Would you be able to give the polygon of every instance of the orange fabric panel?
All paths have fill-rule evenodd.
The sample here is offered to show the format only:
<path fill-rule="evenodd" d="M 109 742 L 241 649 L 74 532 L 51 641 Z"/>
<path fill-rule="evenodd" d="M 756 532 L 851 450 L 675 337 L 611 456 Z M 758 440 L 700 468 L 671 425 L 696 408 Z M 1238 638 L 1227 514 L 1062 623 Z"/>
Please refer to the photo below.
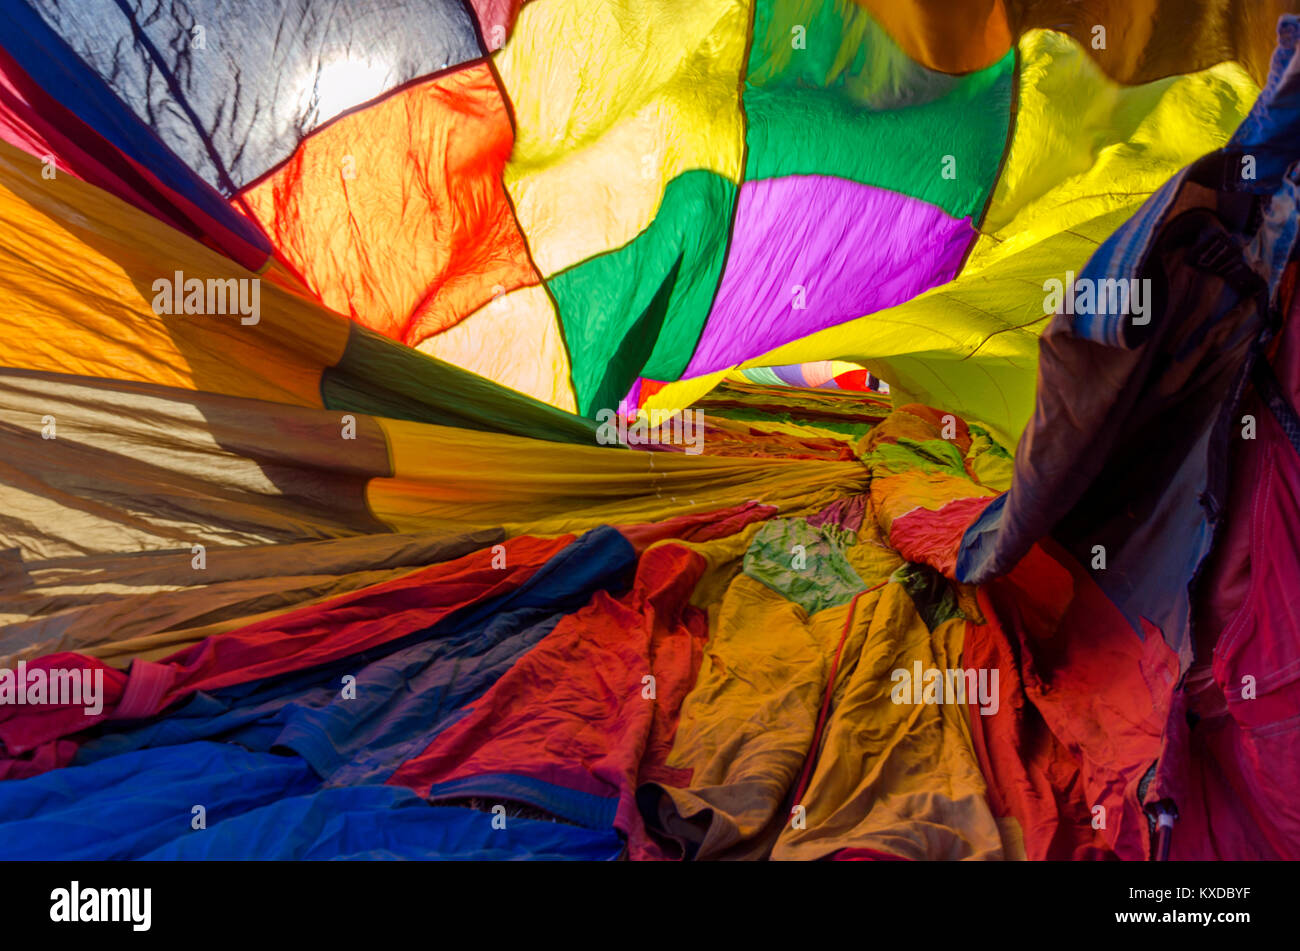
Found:
<path fill-rule="evenodd" d="M 480 62 L 407 88 L 328 125 L 305 140 L 289 161 L 240 195 L 282 255 L 326 305 L 364 325 L 411 346 L 455 324 L 499 295 L 538 281 L 502 184 L 502 171 L 514 143 L 507 109 L 488 64 Z"/>
<path fill-rule="evenodd" d="M 972 72 L 992 65 L 1010 49 L 1013 39 L 1003 0 L 855 0 L 865 7 L 912 59 L 930 68 L 947 73 Z"/>
<path fill-rule="evenodd" d="M 319 408 L 321 370 L 338 362 L 348 341 L 348 322 L 285 288 L 284 281 L 264 280 L 259 285 L 259 318 L 246 325 L 238 315 L 156 314 L 152 308 L 158 279 L 171 281 L 179 270 L 186 280 L 257 280 L 259 276 L 113 195 L 66 173 L 44 179 L 40 159 L 0 142 L 0 340 L 0 366 L 166 386 Z"/>
<path fill-rule="evenodd" d="M 1113 80 L 1132 85 L 1201 70 L 1231 59 L 1242 64 L 1258 85 L 1264 84 L 1276 40 L 1277 18 L 1284 12 L 1300 12 L 1300 0 L 1065 0 L 1008 0 L 1009 15 L 1017 36 L 1035 28 L 1053 29 L 1074 37 Z M 1097 48 L 1102 38 L 1094 32 L 1097 26 L 1105 27 L 1104 48 Z"/>

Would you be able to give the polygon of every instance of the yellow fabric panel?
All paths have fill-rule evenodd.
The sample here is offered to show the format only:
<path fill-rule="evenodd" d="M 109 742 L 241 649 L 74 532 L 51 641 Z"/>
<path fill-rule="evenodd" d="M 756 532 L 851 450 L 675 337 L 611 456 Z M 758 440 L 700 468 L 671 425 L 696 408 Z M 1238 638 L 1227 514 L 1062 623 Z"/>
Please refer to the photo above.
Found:
<path fill-rule="evenodd" d="M 1131 214 L 1147 197 L 1184 166 L 1227 143 L 1260 91 L 1242 67 L 1229 62 L 1204 71 L 1126 88 L 1109 79 L 1077 41 L 1060 33 L 1034 29 L 1020 40 L 1021 74 L 1015 132 L 978 239 L 963 273 L 974 274 L 1055 234 L 1121 208 Z"/>
<path fill-rule="evenodd" d="M 664 795 L 659 804 L 660 819 L 669 830 L 687 818 L 709 822 L 698 858 L 742 858 L 766 856 L 785 817 L 782 808 L 808 753 L 834 656 L 848 615 L 847 603 L 809 615 L 793 601 L 741 571 L 744 552 L 761 526 L 757 524 L 732 537 L 687 546 L 706 557 L 708 568 L 695 589 L 693 602 L 708 608 L 710 637 L 695 687 L 684 702 L 668 766 L 692 769 L 691 783 L 682 789 L 659 785 Z M 883 544 L 880 528 L 868 517 L 855 544 L 844 551 L 867 587 L 882 583 L 903 563 L 897 553 Z M 844 657 L 852 659 L 862 651 L 872 610 L 883 592 L 864 592 L 845 642 Z M 853 664 L 842 661 L 833 690 L 836 702 L 848 683 Z"/>
<path fill-rule="evenodd" d="M 0 369 L 0 433 L 6 446 L 0 457 L 0 536 L 26 560 L 166 550 L 284 544 L 304 540 L 373 533 L 385 529 L 367 510 L 365 492 L 369 478 L 389 473 L 385 436 L 371 417 L 357 414 L 351 439 L 342 439 L 341 412 L 257 401 L 139 383 Z"/>
<path fill-rule="evenodd" d="M 575 396 L 569 379 L 570 363 L 551 298 L 540 285 L 531 285 L 498 297 L 461 322 L 437 335 L 425 338 L 416 349 L 569 412 L 577 413 Z"/>
<path fill-rule="evenodd" d="M 721 383 L 731 371 L 723 370 L 711 374 L 668 383 L 655 393 L 646 398 L 642 405 L 645 410 L 662 409 L 677 411 L 689 407 Z M 760 365 L 757 360 L 752 365 Z"/>
<path fill-rule="evenodd" d="M 858 534 L 858 543 L 843 549 L 848 561 L 869 588 L 888 578 L 906 563 L 896 550 L 890 546 L 886 529 L 880 523 L 874 511 L 869 508 Z"/>
<path fill-rule="evenodd" d="M 976 485 L 968 479 L 940 472 L 930 473 L 912 471 L 874 479 L 871 490 L 878 517 L 886 529 L 891 528 L 894 520 L 918 508 L 935 511 L 952 501 L 983 495 L 994 496 L 998 493 L 989 488 Z"/>
<path fill-rule="evenodd" d="M 569 445 L 386 419 L 377 419 L 389 441 L 394 477 L 370 480 L 367 497 L 374 515 L 398 531 L 460 531 L 501 526 L 511 535 L 573 533 L 607 523 L 628 524 L 727 507 L 757 499 L 794 515 L 816 510 L 836 499 L 865 491 L 870 476 L 859 463 L 710 456 L 692 455 Z"/>
<path fill-rule="evenodd" d="M 1010 455 L 1003 455 L 991 450 L 992 443 L 987 435 L 972 433 L 972 447 L 965 462 L 980 484 L 1000 493 L 1009 490 L 1014 472 L 1014 458 Z"/>
<path fill-rule="evenodd" d="M 253 279 L 259 277 L 140 210 L 66 173 L 43 180 L 40 160 L 0 142 L 0 336 L 0 365 L 166 385 L 292 404 L 320 406 L 319 385 L 322 368 L 337 362 L 347 341 L 348 321 L 266 280 L 260 284 L 260 321 L 242 325 L 239 316 L 158 316 L 152 309 L 154 281 L 181 271 L 186 279 Z"/>
<path fill-rule="evenodd" d="M 1023 830 L 1015 816 L 999 817 L 997 821 L 1001 836 L 1004 853 L 1004 858 L 1010 861 L 1027 861 L 1028 857 L 1025 849 Z"/>
<path fill-rule="evenodd" d="M 688 169 L 709 170 L 738 181 L 742 170 L 744 133 L 739 98 L 741 68 L 747 51 L 749 5 L 738 0 L 704 0 L 666 5 L 657 0 L 549 0 L 524 6 L 507 45 L 493 57 L 515 116 L 516 142 L 504 179 L 536 264 L 546 278 L 590 257 L 625 245 L 653 220 L 667 182 Z"/>
<path fill-rule="evenodd" d="M 875 849 L 915 860 L 1003 859 L 1000 829 L 989 807 L 963 704 L 893 703 L 892 671 L 920 662 L 923 669 L 960 669 L 965 620 L 949 620 L 930 633 L 901 585 L 889 585 L 873 607 L 869 630 L 859 649 L 843 698 L 834 708 L 808 789 L 799 804 L 806 809 L 804 829 L 786 823 L 772 853 L 773 860 L 813 860 L 849 847 Z M 870 609 L 863 597 L 858 611 Z"/>
<path fill-rule="evenodd" d="M 708 828 L 696 858 L 748 858 L 766 855 L 777 827 L 784 821 L 782 806 L 808 754 L 834 655 L 843 631 L 849 604 L 828 608 L 809 617 L 798 605 L 748 575 L 738 575 L 729 587 L 717 618 L 711 618 L 710 637 L 695 687 L 682 704 L 675 741 L 666 765 L 693 770 L 689 788 L 662 787 L 667 796 L 660 806 L 669 828 L 675 823 L 668 810 L 687 820 L 710 812 Z M 851 629 L 846 650 L 860 652 L 867 625 L 860 622 Z M 860 597 L 858 616 L 865 619 L 879 592 Z"/>

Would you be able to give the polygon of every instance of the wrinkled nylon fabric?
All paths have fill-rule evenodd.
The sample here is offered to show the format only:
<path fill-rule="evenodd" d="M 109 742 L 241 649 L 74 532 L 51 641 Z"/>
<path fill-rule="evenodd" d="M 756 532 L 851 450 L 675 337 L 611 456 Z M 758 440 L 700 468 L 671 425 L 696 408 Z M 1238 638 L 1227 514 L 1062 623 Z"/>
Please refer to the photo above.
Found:
<path fill-rule="evenodd" d="M 186 0 L 141 23 L 140 4 L 98 0 L 36 12 L 23 1 L 0 19 L 0 495 L 0 658 L 43 674 L 64 668 L 104 678 L 102 713 L 73 702 L 10 703 L 13 679 L 0 673 L 0 814 L 57 852 L 73 858 L 275 857 L 945 859 L 1147 858 L 1146 803 L 1171 798 L 1187 818 L 1178 857 L 1293 857 L 1300 821 L 1279 791 L 1295 786 L 1292 583 L 1297 481 L 1294 336 L 1265 351 L 1294 287 L 1297 19 L 1283 18 L 1269 82 L 1256 105 L 1262 9 L 1209 0 L 1179 33 L 1167 2 L 777 0 L 691 4 L 404 0 L 350 18 L 318 18 L 297 0 L 271 2 L 243 48 L 209 31 L 209 60 L 187 45 L 203 18 L 230 19 L 225 0 Z M 1153 277 L 1160 305 L 1147 331 L 1108 315 L 1044 314 L 1045 278 Z M 594 414 L 616 407 L 696 407 L 700 441 L 624 446 Z M 176 311 L 187 278 L 257 288 L 258 314 Z M 896 693 L 899 672 L 998 673 L 991 697 Z M 867 371 L 889 380 L 889 396 L 828 386 Z M 1229 441 L 1239 404 L 1260 423 L 1249 447 Z M 213 804 L 207 831 L 176 823 L 197 800 Z M 970 540 L 1007 528 L 975 573 Z M 521 811 L 497 837 L 487 802 Z M 1109 25 L 1112 43 L 1093 46 L 1089 16 Z M 289 40 L 278 61 L 264 46 L 281 24 Z"/>

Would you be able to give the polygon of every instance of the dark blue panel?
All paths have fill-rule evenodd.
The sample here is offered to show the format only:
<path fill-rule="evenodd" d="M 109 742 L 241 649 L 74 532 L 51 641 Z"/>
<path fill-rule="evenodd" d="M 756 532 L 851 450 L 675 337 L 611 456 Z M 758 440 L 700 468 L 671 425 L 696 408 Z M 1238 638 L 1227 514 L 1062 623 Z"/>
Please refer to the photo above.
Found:
<path fill-rule="evenodd" d="M 252 245 L 270 254 L 270 245 L 258 227 L 230 208 L 225 199 L 177 156 L 114 93 L 23 0 L 8 0 L 0 4 L 0 43 L 14 60 L 42 89 L 121 152 L 154 175 L 162 183 L 198 206 L 201 210 Z"/>

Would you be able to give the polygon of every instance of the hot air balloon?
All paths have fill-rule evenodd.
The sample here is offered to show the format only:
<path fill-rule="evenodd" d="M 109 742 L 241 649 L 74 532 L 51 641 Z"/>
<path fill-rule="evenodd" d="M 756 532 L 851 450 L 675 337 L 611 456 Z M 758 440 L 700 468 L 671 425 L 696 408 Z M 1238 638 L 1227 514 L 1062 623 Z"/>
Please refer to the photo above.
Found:
<path fill-rule="evenodd" d="M 973 859 L 1298 858 L 1300 640 L 1288 594 L 1300 583 L 1300 345 L 1295 288 L 1300 165 L 1300 19 L 1292 2 L 1138 0 L 619 0 L 396 0 L 347 10 L 301 0 L 8 0 L 0 20 L 0 858 Z"/>

